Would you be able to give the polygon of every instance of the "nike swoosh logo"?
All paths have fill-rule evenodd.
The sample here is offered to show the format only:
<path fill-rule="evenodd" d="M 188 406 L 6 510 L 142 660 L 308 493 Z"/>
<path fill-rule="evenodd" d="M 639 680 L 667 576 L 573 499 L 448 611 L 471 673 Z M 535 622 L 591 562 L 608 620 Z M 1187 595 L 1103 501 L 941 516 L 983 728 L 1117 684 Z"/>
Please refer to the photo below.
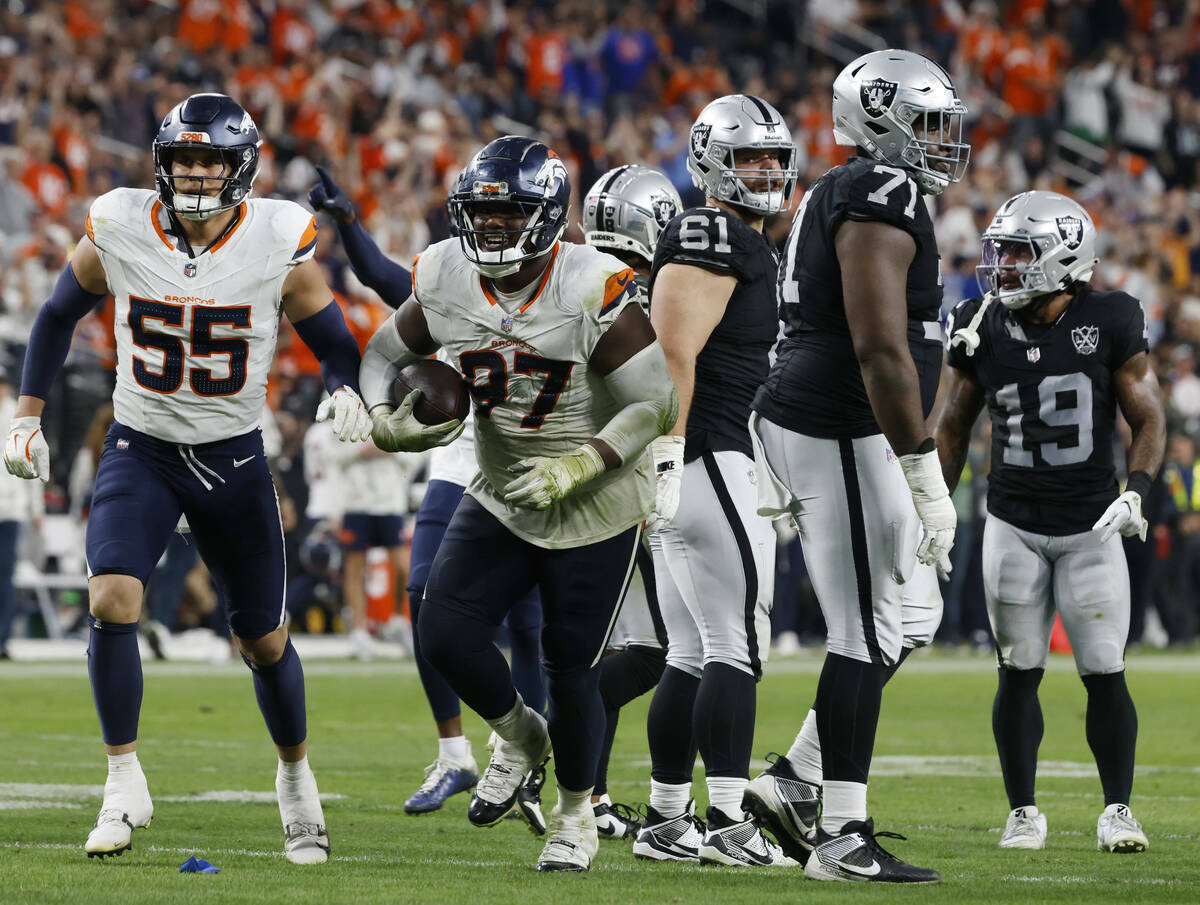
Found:
<path fill-rule="evenodd" d="M 872 877 L 877 875 L 881 872 L 881 867 L 878 862 L 874 861 L 869 867 L 861 867 L 843 862 L 838 862 L 838 867 L 847 872 L 866 877 Z"/>
<path fill-rule="evenodd" d="M 233 464 L 234 468 L 238 468 L 247 463 L 253 460 L 257 456 L 252 456 L 239 460 L 234 458 Z"/>
<path fill-rule="evenodd" d="M 626 273 L 622 279 L 620 274 L 616 278 L 616 284 L 620 287 L 625 286 L 627 282 L 631 279 L 631 276 Z"/>

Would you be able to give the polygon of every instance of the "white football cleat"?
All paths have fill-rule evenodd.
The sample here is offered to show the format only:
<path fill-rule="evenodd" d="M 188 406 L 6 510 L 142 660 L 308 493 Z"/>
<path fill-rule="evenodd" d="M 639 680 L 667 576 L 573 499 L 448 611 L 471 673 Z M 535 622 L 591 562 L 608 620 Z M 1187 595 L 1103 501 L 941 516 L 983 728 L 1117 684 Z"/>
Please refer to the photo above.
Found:
<path fill-rule="evenodd" d="M 85 850 L 89 858 L 113 855 L 118 856 L 131 847 L 132 831 L 137 828 L 148 827 L 153 819 L 153 804 L 149 794 L 146 779 L 139 763 L 135 761 L 133 770 L 118 772 L 110 772 L 106 780 L 103 803 L 95 824 L 85 843 Z"/>
<path fill-rule="evenodd" d="M 1128 806 L 1124 804 L 1113 804 L 1106 807 L 1099 818 L 1097 828 L 1098 849 L 1101 851 L 1124 854 L 1145 852 L 1148 847 L 1148 840 L 1138 820 L 1134 818 Z"/>
<path fill-rule="evenodd" d="M 323 863 L 328 860 L 331 848 L 314 775 L 307 767 L 302 777 L 291 781 L 287 780 L 281 770 L 277 773 L 276 787 L 281 819 L 285 835 L 285 855 L 292 863 L 305 865 Z"/>
<path fill-rule="evenodd" d="M 700 845 L 703 841 L 705 830 L 703 823 L 695 816 L 695 801 L 691 800 L 685 813 L 672 818 L 665 818 L 651 806 L 647 805 L 644 826 L 637 832 L 632 848 L 635 859 L 667 861 L 672 860 L 698 862 Z"/>
<path fill-rule="evenodd" d="M 489 738 L 488 745 L 492 752 L 488 765 L 479 779 L 468 807 L 468 820 L 476 826 L 489 827 L 499 823 L 516 805 L 519 792 L 531 773 L 546 763 L 551 753 L 551 743 L 544 719 L 540 714 L 535 716 L 539 724 L 540 734 L 532 742 L 528 751 L 517 744 L 505 741 L 494 731 Z"/>
<path fill-rule="evenodd" d="M 561 871 L 578 872 L 589 871 L 591 860 L 596 856 L 599 846 L 595 819 L 590 801 L 585 801 L 582 807 L 565 812 L 557 802 L 550 815 L 547 832 L 547 840 L 536 864 L 537 872 Z"/>
<path fill-rule="evenodd" d="M 749 815 L 745 815 L 742 821 L 734 821 L 719 809 L 709 806 L 707 813 L 706 829 L 698 850 L 700 864 L 718 864 L 734 866 L 765 866 L 798 867 L 802 866 L 799 861 L 787 856 L 779 846 L 765 836 L 761 829 Z"/>
<path fill-rule="evenodd" d="M 1009 849 L 1019 849 L 1040 850 L 1045 848 L 1047 833 L 1047 819 L 1035 805 L 1013 809 L 1009 815 L 998 847 Z"/>
<path fill-rule="evenodd" d="M 364 662 L 371 660 L 374 655 L 374 641 L 366 628 L 351 630 L 350 637 L 352 658 Z"/>

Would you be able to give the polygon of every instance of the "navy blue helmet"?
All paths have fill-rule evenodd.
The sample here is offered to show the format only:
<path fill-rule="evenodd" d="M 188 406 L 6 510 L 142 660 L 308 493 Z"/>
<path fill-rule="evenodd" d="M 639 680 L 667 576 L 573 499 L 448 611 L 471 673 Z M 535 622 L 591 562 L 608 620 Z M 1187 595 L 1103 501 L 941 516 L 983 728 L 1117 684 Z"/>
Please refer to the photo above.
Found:
<path fill-rule="evenodd" d="M 249 195 L 258 169 L 260 138 L 257 127 L 248 112 L 228 96 L 214 93 L 193 94 L 172 109 L 163 120 L 153 142 L 153 153 L 157 191 L 164 206 L 179 216 L 199 220 L 237 206 Z M 177 178 L 171 174 L 173 156 L 180 149 L 217 151 L 227 171 L 224 176 L 204 178 L 199 195 L 178 192 L 173 185 Z M 212 182 L 220 183 L 221 189 L 215 196 L 203 191 Z"/>
<path fill-rule="evenodd" d="M 554 151 L 536 140 L 518 136 L 505 136 L 494 140 L 477 152 L 465 168 L 447 202 L 450 222 L 468 260 L 485 276 L 498 277 L 514 273 L 523 262 L 545 253 L 559 239 L 567 224 L 571 185 L 566 167 Z M 520 228 L 504 230 L 476 230 L 473 219 L 480 207 L 490 204 L 519 208 L 525 217 Z"/>

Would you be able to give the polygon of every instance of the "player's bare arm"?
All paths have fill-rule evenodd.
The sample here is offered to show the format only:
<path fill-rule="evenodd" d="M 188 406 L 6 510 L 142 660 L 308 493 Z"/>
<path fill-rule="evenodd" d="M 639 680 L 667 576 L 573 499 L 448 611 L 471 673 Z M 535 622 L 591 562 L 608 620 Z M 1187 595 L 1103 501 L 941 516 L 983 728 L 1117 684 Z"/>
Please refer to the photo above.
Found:
<path fill-rule="evenodd" d="M 320 361 L 323 379 L 330 396 L 317 410 L 316 421 L 331 419 L 335 433 L 340 440 L 351 442 L 365 440 L 370 434 L 371 424 L 366 407 L 359 396 L 358 377 L 360 358 L 357 343 L 354 339 L 316 261 L 310 258 L 294 267 L 285 279 L 282 290 L 282 309 L 300 337 Z"/>
<path fill-rule="evenodd" d="M 736 276 L 720 274 L 694 266 L 668 262 L 659 272 L 655 282 L 650 320 L 662 346 L 678 395 L 679 411 L 678 418 L 667 433 L 677 436 L 685 436 L 688 413 L 694 391 L 696 358 L 725 313 L 726 306 L 737 284 Z"/>
<path fill-rule="evenodd" d="M 1165 416 L 1157 378 L 1150 367 L 1147 353 L 1139 352 L 1123 364 L 1114 374 L 1119 407 L 1133 432 L 1128 454 L 1128 469 L 1131 473 L 1140 471 L 1152 477 L 1157 473 L 1163 461 L 1166 437 Z"/>
<path fill-rule="evenodd" d="M 835 242 L 842 278 L 846 318 L 872 410 L 881 428 L 897 455 L 913 454 L 927 437 L 922 409 L 918 376 L 907 341 L 906 287 L 908 270 L 916 252 L 916 241 L 902 229 L 879 222 L 846 221 L 838 230 Z"/>
<path fill-rule="evenodd" d="M 363 354 L 359 377 L 364 399 L 372 420 L 372 438 L 378 447 L 387 452 L 421 452 L 436 446 L 447 445 L 459 436 L 465 428 L 465 423 L 457 419 L 433 426 L 422 425 L 413 415 L 413 408 L 420 397 L 420 390 L 414 390 L 404 399 L 394 404 L 391 397 L 391 389 L 397 375 L 406 366 L 436 353 L 441 346 L 430 333 L 424 312 L 413 294 L 380 326 L 370 340 Z"/>
<path fill-rule="evenodd" d="M 963 371 L 946 364 L 942 370 L 938 401 L 933 417 L 933 435 L 941 463 L 943 476 L 949 490 L 953 492 L 961 476 L 967 455 L 972 428 L 984 405 L 984 394 L 982 386 Z"/>

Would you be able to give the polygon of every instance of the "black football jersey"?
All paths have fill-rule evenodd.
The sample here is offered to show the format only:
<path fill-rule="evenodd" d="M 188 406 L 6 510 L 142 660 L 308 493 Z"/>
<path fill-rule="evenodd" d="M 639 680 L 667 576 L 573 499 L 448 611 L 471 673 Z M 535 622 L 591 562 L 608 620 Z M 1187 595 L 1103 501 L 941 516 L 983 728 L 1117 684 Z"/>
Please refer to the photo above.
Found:
<path fill-rule="evenodd" d="M 1138 300 L 1122 292 L 1100 292 L 1084 289 L 1051 327 L 1025 325 L 998 303 L 990 304 L 979 327 L 980 345 L 972 357 L 960 346 L 949 350 L 949 364 L 974 378 L 983 388 L 992 425 L 992 450 L 988 492 L 988 511 L 1023 530 L 1045 535 L 1060 536 L 1087 532 L 1119 493 L 1112 456 L 1116 399 L 1113 374 L 1133 356 L 1148 349 L 1144 316 Z M 978 310 L 980 299 L 970 299 L 956 305 L 947 327 L 947 335 L 969 322 Z"/>
<path fill-rule="evenodd" d="M 941 370 L 940 308 L 942 297 L 940 259 L 928 210 L 913 179 L 901 169 L 856 156 L 844 165 L 831 169 L 811 186 L 793 222 L 778 273 L 779 315 L 784 323 L 784 335 L 769 377 L 755 399 L 754 408 L 775 423 L 805 435 L 826 438 L 856 438 L 882 433 L 872 412 L 853 345 L 845 311 L 841 273 L 833 239 L 840 224 L 847 220 L 884 222 L 904 230 L 915 239 L 916 251 L 908 272 L 906 295 L 909 321 L 908 339 L 919 377 L 925 415 L 931 411 Z"/>
<path fill-rule="evenodd" d="M 661 268 L 669 263 L 697 266 L 716 273 L 733 275 L 738 281 L 722 317 L 696 359 L 694 394 L 687 419 L 685 461 L 692 461 L 706 451 L 736 450 L 752 456 L 748 425 L 751 401 L 769 371 L 769 354 L 777 338 L 779 325 L 775 296 L 775 285 L 778 257 L 774 244 L 767 235 L 751 228 L 733 214 L 717 208 L 691 208 L 673 219 L 658 240 L 651 275 L 651 309 L 653 305 L 653 284 Z"/>

